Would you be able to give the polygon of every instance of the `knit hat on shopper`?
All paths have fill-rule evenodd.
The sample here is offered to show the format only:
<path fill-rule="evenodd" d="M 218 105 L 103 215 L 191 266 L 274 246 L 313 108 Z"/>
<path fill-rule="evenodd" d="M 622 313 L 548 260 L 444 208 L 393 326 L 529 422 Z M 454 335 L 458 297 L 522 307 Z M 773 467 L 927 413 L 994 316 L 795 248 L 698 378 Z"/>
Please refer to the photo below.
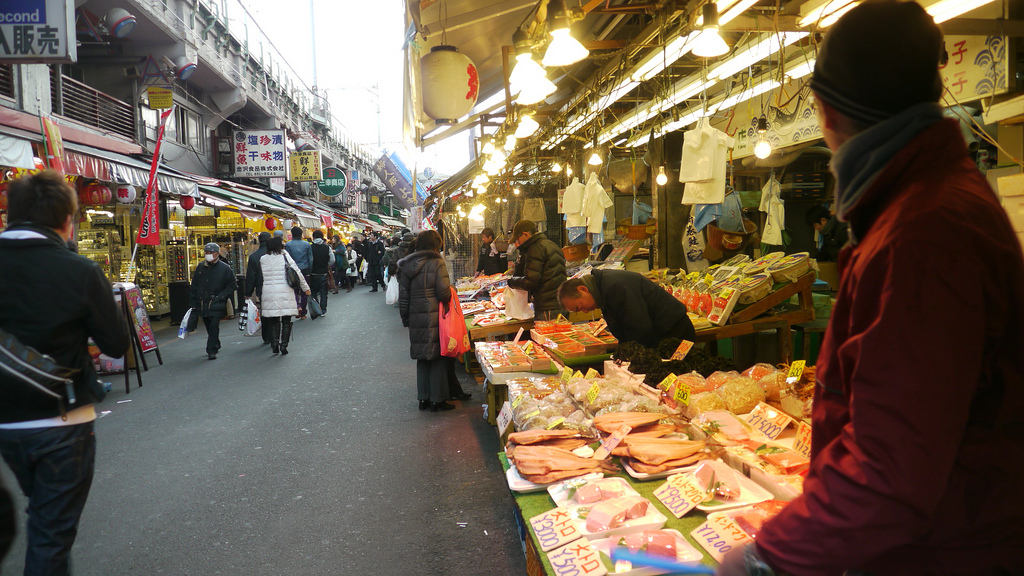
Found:
<path fill-rule="evenodd" d="M 939 67 L 943 51 L 942 33 L 931 17 L 918 3 L 892 0 L 868 0 L 846 13 L 829 29 L 819 50 L 810 86 L 817 96 L 846 117 L 867 126 L 883 121 L 917 104 L 938 101 L 944 89 Z"/>

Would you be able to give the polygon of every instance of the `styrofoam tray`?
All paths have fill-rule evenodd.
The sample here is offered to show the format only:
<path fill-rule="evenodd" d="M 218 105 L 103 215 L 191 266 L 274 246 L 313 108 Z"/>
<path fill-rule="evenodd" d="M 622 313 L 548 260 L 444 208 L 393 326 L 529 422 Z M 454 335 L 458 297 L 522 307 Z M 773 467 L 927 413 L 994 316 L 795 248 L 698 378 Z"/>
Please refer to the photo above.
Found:
<path fill-rule="evenodd" d="M 771 493 L 749 478 L 745 476 L 739 471 L 733 470 L 741 491 L 740 497 L 717 505 L 697 505 L 698 509 L 708 513 L 717 511 L 728 510 L 745 506 L 768 500 L 774 498 Z M 686 474 L 687 478 L 694 481 L 697 486 L 702 488 L 696 477 L 697 470 L 703 466 L 717 466 L 711 461 L 703 461 Z M 717 462 L 722 466 L 729 466 L 723 462 Z"/>
<path fill-rule="evenodd" d="M 624 462 L 622 464 L 628 475 L 639 481 L 655 480 L 665 478 L 672 475 L 687 472 L 696 468 L 699 463 L 672 469 L 664 470 L 666 471 L 650 474 L 642 473 L 635 470 L 628 464 Z"/>
<path fill-rule="evenodd" d="M 565 480 L 548 486 L 547 491 L 557 506 L 570 505 L 579 505 L 568 495 L 573 488 L 584 483 L 600 479 L 601 478 L 593 479 L 584 477 Z M 607 481 L 614 482 L 620 486 L 623 490 L 622 496 L 641 496 L 624 479 L 616 477 L 607 478 Z"/>
<path fill-rule="evenodd" d="M 528 493 L 544 491 L 553 483 L 545 484 L 537 484 L 529 481 L 522 477 L 514 465 L 512 464 L 506 472 L 506 477 L 509 488 L 513 491 L 519 493 Z M 582 478 L 592 478 L 594 479 L 604 477 L 603 473 L 596 472 L 579 477 Z"/>
<path fill-rule="evenodd" d="M 667 521 L 667 517 L 660 513 L 648 498 L 647 514 L 642 517 L 629 520 L 614 528 L 593 532 L 587 530 L 586 519 L 581 516 L 586 514 L 592 506 L 586 506 L 574 505 L 564 506 L 584 537 L 591 539 L 602 538 L 647 530 L 661 529 Z"/>
<path fill-rule="evenodd" d="M 676 537 L 677 562 L 699 564 L 704 556 L 677 530 L 670 529 L 665 531 L 673 533 Z M 615 576 L 651 576 L 669 573 L 669 570 L 647 567 L 636 567 L 631 570 L 620 572 L 609 570 L 609 574 L 615 574 Z M 611 550 L 617 547 L 620 537 L 615 536 L 607 538 L 592 540 L 591 545 L 601 553 L 610 556 Z"/>

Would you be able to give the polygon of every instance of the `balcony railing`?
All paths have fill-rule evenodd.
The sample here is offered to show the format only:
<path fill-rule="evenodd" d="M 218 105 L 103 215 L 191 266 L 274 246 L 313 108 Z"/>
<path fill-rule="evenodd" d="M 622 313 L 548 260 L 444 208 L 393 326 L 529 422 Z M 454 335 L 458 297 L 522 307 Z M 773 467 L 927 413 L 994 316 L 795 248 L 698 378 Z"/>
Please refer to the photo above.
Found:
<path fill-rule="evenodd" d="M 136 140 L 135 118 L 131 105 L 90 87 L 61 73 L 52 67 L 51 72 L 51 89 L 53 113 L 99 129 L 103 131 L 119 135 L 133 141 Z"/>

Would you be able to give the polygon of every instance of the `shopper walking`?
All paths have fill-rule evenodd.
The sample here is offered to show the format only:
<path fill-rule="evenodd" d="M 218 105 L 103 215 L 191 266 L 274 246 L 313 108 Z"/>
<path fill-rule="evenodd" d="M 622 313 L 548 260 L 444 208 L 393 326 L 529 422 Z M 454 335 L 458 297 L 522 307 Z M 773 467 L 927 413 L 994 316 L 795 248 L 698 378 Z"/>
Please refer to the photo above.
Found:
<path fill-rule="evenodd" d="M 353 246 L 354 242 L 347 248 L 347 263 L 348 261 L 347 275 L 349 283 L 348 292 L 351 292 L 354 287 L 358 284 L 359 277 L 358 264 L 360 257 L 355 247 Z"/>
<path fill-rule="evenodd" d="M 340 236 L 335 236 L 333 248 L 334 256 L 334 268 L 335 288 L 334 293 L 338 294 L 340 289 L 348 289 L 347 267 L 348 269 L 347 247 L 341 240 Z"/>
<path fill-rule="evenodd" d="M 297 227 L 293 227 L 291 231 L 291 240 L 286 243 L 286 249 L 293 260 L 298 266 L 307 284 L 310 282 L 310 276 L 312 264 L 312 251 L 310 243 L 303 239 L 303 233 L 301 228 Z M 305 318 L 307 314 L 307 309 L 308 297 L 307 293 L 299 293 L 298 296 L 299 319 Z"/>
<path fill-rule="evenodd" d="M 538 233 L 536 225 L 533 221 L 523 219 L 516 223 L 512 233 L 513 240 L 518 246 L 518 253 L 512 278 L 507 283 L 508 287 L 526 290 L 529 294 L 534 306 L 535 320 L 550 320 L 566 312 L 562 309 L 557 297 L 558 288 L 567 279 L 564 256 L 560 249 L 542 233 Z"/>
<path fill-rule="evenodd" d="M 253 297 L 260 272 L 260 258 L 267 252 L 267 244 L 273 236 L 268 232 L 262 232 L 258 235 L 259 245 L 258 249 L 249 255 L 247 262 L 245 296 L 250 299 Z M 261 333 L 263 344 L 269 344 L 270 340 L 265 323 L 261 323 Z"/>
<path fill-rule="evenodd" d="M 129 335 L 123 313 L 113 298 L 112 287 L 97 264 L 68 250 L 66 240 L 73 236 L 78 209 L 77 196 L 61 174 L 48 170 L 12 181 L 8 190 L 8 227 L 0 236 L 0 329 L 43 354 L 49 355 L 57 364 L 78 371 L 71 377 L 73 394 L 62 393 L 59 402 L 8 376 L 0 376 L 0 452 L 28 501 L 27 540 L 24 575 L 65 575 L 70 573 L 70 555 L 93 478 L 96 448 L 94 404 L 106 395 L 96 376 L 87 346 L 90 337 L 105 355 L 123 358 L 129 346 Z M 7 528 L 14 515 L 7 513 L 0 528 Z M 9 544 L 8 535 L 0 535 L 0 557 L 4 543 Z"/>
<path fill-rule="evenodd" d="M 262 321 L 267 324 L 270 332 L 272 354 L 288 354 L 288 346 L 292 330 L 292 317 L 297 316 L 299 312 L 295 296 L 297 290 L 309 296 L 310 288 L 299 267 L 286 250 L 282 238 L 274 237 L 268 244 L 267 253 L 260 260 L 261 271 L 256 291 L 263 310 Z M 287 283 L 286 267 L 293 269 L 298 275 L 301 287 L 293 288 Z"/>
<path fill-rule="evenodd" d="M 350 247 L 354 249 L 356 253 L 355 265 L 359 284 L 366 284 L 366 283 L 363 271 L 363 263 L 365 259 L 365 247 L 367 242 L 366 237 L 360 234 L 354 239 L 350 245 Z"/>
<path fill-rule="evenodd" d="M 440 354 L 439 307 L 451 300 L 450 282 L 447 268 L 440 253 L 441 239 L 437 231 L 427 230 L 420 233 L 416 241 L 417 250 L 399 262 L 401 290 L 399 300 L 400 315 L 404 326 L 409 328 L 410 356 L 417 361 L 417 393 L 420 411 L 429 408 L 433 412 L 453 409 L 454 405 L 446 403 L 450 396 L 447 360 Z"/>
<path fill-rule="evenodd" d="M 328 270 L 334 265 L 335 259 L 334 253 L 324 240 L 324 233 L 320 230 L 315 230 L 313 234 L 311 276 L 310 286 L 312 298 L 316 299 L 320 306 L 322 315 L 327 316 L 328 292 Z"/>
<path fill-rule="evenodd" d="M 208 335 L 206 350 L 209 359 L 214 361 L 221 346 L 219 338 L 220 322 L 226 314 L 228 301 L 236 287 L 235 277 L 230 266 L 220 259 L 220 246 L 212 241 L 204 246 L 205 260 L 199 263 L 194 271 L 190 288 L 190 297 L 193 313 L 198 313 L 202 319 Z"/>
<path fill-rule="evenodd" d="M 383 281 L 382 262 L 385 251 L 385 246 L 378 233 L 372 231 L 369 242 L 365 249 L 365 257 L 367 261 L 368 268 L 367 275 L 367 283 L 371 285 L 371 290 L 368 292 L 378 292 L 378 283 L 383 286 Z"/>
<path fill-rule="evenodd" d="M 1024 499 L 1020 494 L 1024 468 L 1024 255 L 1007 215 L 968 152 L 957 120 L 945 118 L 941 106 L 943 37 L 932 17 L 918 3 L 875 0 L 855 6 L 830 28 L 819 51 L 810 85 L 816 99 L 816 115 L 832 157 L 839 220 L 849 224 L 849 244 L 839 253 L 840 287 L 818 359 L 813 407 L 811 464 L 800 495 L 761 528 L 754 543 L 725 556 L 719 575 L 770 574 L 1024 574 Z"/>

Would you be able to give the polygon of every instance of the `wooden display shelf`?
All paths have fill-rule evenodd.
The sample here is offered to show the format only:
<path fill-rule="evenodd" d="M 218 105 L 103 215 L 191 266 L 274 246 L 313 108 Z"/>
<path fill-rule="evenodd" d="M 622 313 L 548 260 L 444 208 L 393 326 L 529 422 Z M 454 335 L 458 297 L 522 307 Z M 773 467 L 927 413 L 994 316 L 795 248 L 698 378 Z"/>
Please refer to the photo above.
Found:
<path fill-rule="evenodd" d="M 793 282 L 784 285 L 764 298 L 752 304 L 741 309 L 734 310 L 729 319 L 728 324 L 743 323 L 754 319 L 764 314 L 774 307 L 785 302 L 795 295 L 799 295 L 799 309 L 804 310 L 813 310 L 813 298 L 811 292 L 811 287 L 816 278 L 815 272 L 810 271 Z M 808 320 L 813 319 L 813 315 Z"/>

